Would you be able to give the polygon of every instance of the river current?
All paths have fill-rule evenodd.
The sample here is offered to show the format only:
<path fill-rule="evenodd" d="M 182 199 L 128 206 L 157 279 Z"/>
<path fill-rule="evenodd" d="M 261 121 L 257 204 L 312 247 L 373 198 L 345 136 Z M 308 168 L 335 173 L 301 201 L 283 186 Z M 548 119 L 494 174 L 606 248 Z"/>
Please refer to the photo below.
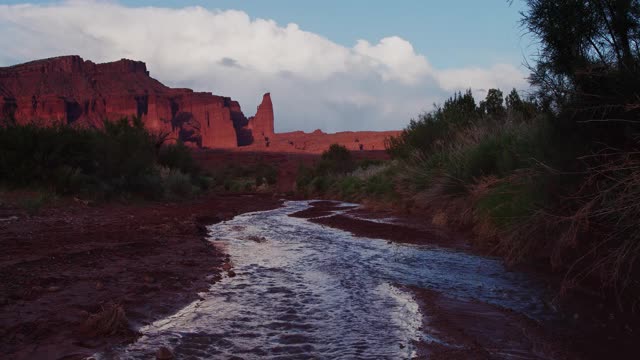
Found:
<path fill-rule="evenodd" d="M 116 351 L 119 359 L 149 359 L 161 345 L 171 348 L 178 359 L 407 359 L 414 355 L 416 341 L 441 342 L 437 335 L 421 328 L 423 314 L 411 294 L 403 288 L 408 285 L 431 289 L 453 298 L 474 299 L 512 309 L 533 319 L 542 319 L 547 315 L 542 300 L 542 286 L 523 274 L 506 271 L 500 260 L 432 246 L 421 246 L 390 243 L 384 240 L 352 236 L 350 233 L 287 215 L 309 208 L 309 201 L 289 201 L 279 209 L 244 214 L 209 227 L 209 239 L 230 255 L 236 277 L 223 277 L 197 300 L 171 316 L 141 328 L 142 335 L 136 342 Z"/>

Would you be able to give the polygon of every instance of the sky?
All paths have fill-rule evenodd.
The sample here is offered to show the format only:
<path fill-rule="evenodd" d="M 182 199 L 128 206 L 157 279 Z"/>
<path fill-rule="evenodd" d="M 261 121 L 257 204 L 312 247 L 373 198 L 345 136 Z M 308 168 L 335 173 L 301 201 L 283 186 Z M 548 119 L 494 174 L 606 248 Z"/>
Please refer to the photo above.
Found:
<path fill-rule="evenodd" d="M 191 88 L 231 97 L 239 101 L 246 116 L 252 116 L 264 92 L 271 92 L 276 120 L 276 131 L 321 129 L 327 132 L 350 130 L 391 130 L 404 128 L 410 119 L 440 103 L 455 92 L 471 88 L 478 102 L 490 87 L 498 87 L 508 92 L 512 87 L 526 93 L 528 72 L 523 64 L 535 50 L 534 43 L 519 25 L 523 2 L 516 0 L 510 6 L 506 0 L 405 0 L 392 2 L 375 0 L 309 1 L 275 0 L 149 1 L 145 0 L 10 1 L 0 1 L 0 67 L 41 58 L 75 54 L 97 63 L 127 58 L 144 61 L 152 76 L 169 86 Z"/>

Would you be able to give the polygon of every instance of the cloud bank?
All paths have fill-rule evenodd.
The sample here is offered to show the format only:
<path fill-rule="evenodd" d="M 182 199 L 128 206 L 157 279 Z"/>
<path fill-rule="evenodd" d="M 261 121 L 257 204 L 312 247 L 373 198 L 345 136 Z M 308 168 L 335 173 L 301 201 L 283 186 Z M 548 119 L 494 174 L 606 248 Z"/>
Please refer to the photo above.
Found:
<path fill-rule="evenodd" d="M 131 8 L 112 2 L 84 1 L 70 1 L 48 5 L 0 5 L 0 65 L 5 66 L 36 59 L 64 55 L 77 54 L 96 63 L 128 58 L 146 62 L 152 76 L 169 86 L 186 87 L 232 97 L 240 101 L 246 114 L 251 116 L 263 92 L 271 91 L 274 103 L 277 131 L 322 129 L 326 131 L 400 129 L 419 113 L 442 101 L 457 90 L 499 87 L 504 90 L 526 87 L 525 73 L 513 64 L 496 64 L 490 67 L 436 69 L 430 64 L 426 56 L 417 53 L 410 42 L 396 36 L 385 37 L 376 43 L 360 40 L 351 48 L 337 44 L 317 34 L 305 31 L 295 24 L 280 25 L 271 20 L 253 19 L 245 12 L 234 10 L 210 10 L 199 7 L 175 9 L 151 7 Z"/>

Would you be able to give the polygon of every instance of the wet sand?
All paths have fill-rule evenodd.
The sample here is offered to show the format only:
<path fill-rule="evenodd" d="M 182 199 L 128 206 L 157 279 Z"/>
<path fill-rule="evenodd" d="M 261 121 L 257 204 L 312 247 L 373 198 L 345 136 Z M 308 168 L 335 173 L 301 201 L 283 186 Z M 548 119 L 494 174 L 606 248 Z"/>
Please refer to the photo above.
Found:
<path fill-rule="evenodd" d="M 108 204 L 95 207 L 72 201 L 56 207 L 44 209 L 37 216 L 29 216 L 18 208 L 0 207 L 0 278 L 0 357 L 8 359 L 67 359 L 82 358 L 108 346 L 133 340 L 136 336 L 135 332 L 120 329 L 113 334 L 96 335 L 86 327 L 87 318 L 113 303 L 118 304 L 125 312 L 131 328 L 162 318 L 198 298 L 198 294 L 223 275 L 225 256 L 204 239 L 206 225 L 231 218 L 239 213 L 271 209 L 280 206 L 281 202 L 270 195 L 235 195 L 231 196 L 213 196 L 202 200 L 170 204 L 156 203 L 137 205 Z"/>

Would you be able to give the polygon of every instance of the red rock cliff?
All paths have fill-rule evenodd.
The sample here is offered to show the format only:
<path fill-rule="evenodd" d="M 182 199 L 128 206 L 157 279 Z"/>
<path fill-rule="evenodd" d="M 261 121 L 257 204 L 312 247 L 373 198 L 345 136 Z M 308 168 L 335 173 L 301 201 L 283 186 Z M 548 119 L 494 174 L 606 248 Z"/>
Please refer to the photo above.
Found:
<path fill-rule="evenodd" d="M 84 60 L 78 56 L 62 56 L 8 67 L 0 68 L 0 117 L 15 118 L 18 123 L 37 121 L 43 125 L 61 122 L 74 125 L 100 127 L 104 119 L 112 120 L 125 116 L 140 116 L 150 131 L 170 134 L 170 138 L 178 139 L 196 146 L 216 148 L 232 148 L 253 143 L 253 132 L 250 128 L 250 122 L 243 114 L 238 103 L 228 98 L 204 92 L 195 92 L 189 89 L 175 89 L 167 87 L 150 76 L 144 63 L 125 59 L 109 63 L 99 64 Z M 254 119 L 256 131 L 273 133 L 273 110 L 269 95 L 266 94 Z"/>

